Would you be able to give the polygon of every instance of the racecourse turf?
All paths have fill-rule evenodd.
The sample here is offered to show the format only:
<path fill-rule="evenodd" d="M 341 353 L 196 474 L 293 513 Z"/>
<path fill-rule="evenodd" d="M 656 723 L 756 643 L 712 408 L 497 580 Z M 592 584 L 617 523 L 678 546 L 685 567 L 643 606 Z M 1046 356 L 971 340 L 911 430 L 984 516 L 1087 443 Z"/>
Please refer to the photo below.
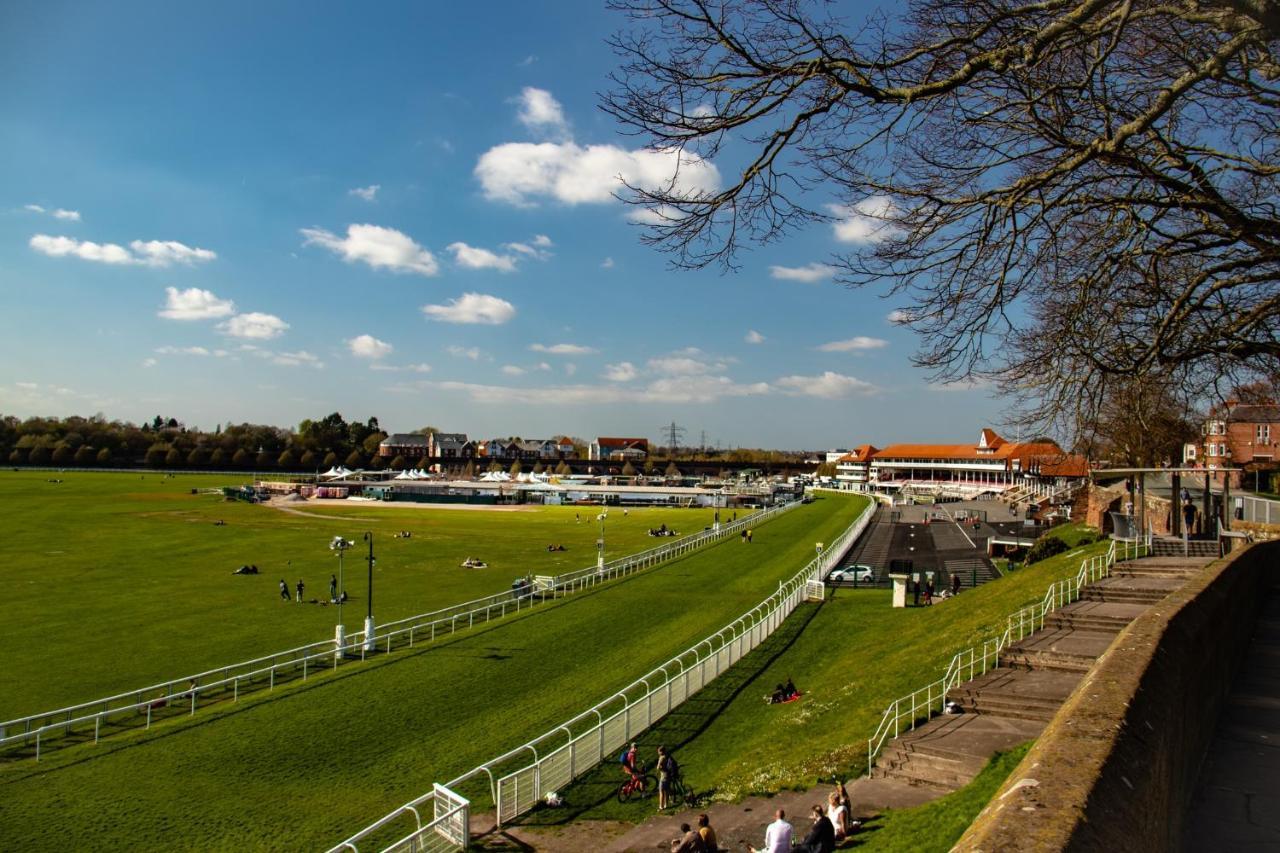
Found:
<path fill-rule="evenodd" d="M 325 847 L 401 803 L 580 712 L 755 605 L 812 557 L 814 541 L 831 541 L 865 505 L 860 499 L 831 495 L 760 527 L 752 544 L 729 541 L 654 570 L 462 634 L 438 644 L 395 654 L 197 714 L 103 742 L 56 751 L 39 764 L 27 759 L 0 767 L 0 834 L 13 849 L 133 849 L 158 846 L 182 849 L 313 849 Z M 328 521 L 312 533 L 321 539 L 344 530 Z M 254 517 L 225 512 L 229 530 Z M 466 790 L 485 808 L 483 787 Z"/>
<path fill-rule="evenodd" d="M 339 567 L 327 544 L 337 534 L 357 542 L 345 556 L 345 585 L 350 595 L 343 617 L 349 631 L 360 630 L 366 610 L 367 567 L 362 532 L 375 534 L 374 612 L 381 623 L 510 589 L 511 580 L 525 574 L 554 574 L 593 565 L 599 527 L 593 507 L 522 507 L 517 510 L 396 508 L 355 502 L 338 506 L 294 505 L 295 513 L 190 491 L 243 483 L 236 475 L 178 475 L 4 470 L 0 474 L 0 517 L 6 521 L 0 540 L 0 573 L 8 599 L 0 635 L 7 656 L 0 672 L 0 720 L 106 696 L 333 637 L 338 612 L 327 603 L 329 578 Z M 675 540 L 647 536 L 648 529 L 664 524 L 688 536 L 713 521 L 713 509 L 662 509 L 611 510 L 606 523 L 606 554 L 610 559 Z M 299 578 L 305 581 L 306 605 L 281 601 L 277 584 L 284 578 L 292 594 Z M 478 570 L 459 567 L 468 555 L 487 561 L 489 568 Z M 257 564 L 259 576 L 235 576 L 230 573 L 242 564 Z M 547 552 L 548 544 L 563 544 L 565 552 Z M 392 538 L 399 530 L 412 532 L 411 538 Z"/>

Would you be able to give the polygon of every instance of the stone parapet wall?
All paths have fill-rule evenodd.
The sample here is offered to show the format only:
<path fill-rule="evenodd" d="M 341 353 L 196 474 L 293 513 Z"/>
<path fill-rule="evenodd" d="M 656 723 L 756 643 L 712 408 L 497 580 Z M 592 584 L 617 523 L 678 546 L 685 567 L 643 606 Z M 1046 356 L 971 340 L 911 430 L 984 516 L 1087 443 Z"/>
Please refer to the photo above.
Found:
<path fill-rule="evenodd" d="M 1180 850 L 1185 812 L 1222 707 L 1252 633 L 1268 572 L 1280 557 L 1280 543 L 1257 544 L 1213 564 L 1137 618 L 1118 637 L 1069 698 L 1034 746 L 954 848 L 961 851 Z"/>
<path fill-rule="evenodd" d="M 1109 512 L 1124 512 L 1125 504 L 1131 499 L 1124 486 L 1102 486 L 1090 483 L 1078 496 L 1072 510 L 1072 519 L 1080 519 L 1104 533 L 1111 533 L 1113 528 Z M 1172 503 L 1167 499 L 1148 494 L 1145 500 L 1149 524 L 1156 535 L 1170 535 Z M 1134 514 L 1138 513 L 1136 492 L 1133 498 L 1135 503 Z"/>

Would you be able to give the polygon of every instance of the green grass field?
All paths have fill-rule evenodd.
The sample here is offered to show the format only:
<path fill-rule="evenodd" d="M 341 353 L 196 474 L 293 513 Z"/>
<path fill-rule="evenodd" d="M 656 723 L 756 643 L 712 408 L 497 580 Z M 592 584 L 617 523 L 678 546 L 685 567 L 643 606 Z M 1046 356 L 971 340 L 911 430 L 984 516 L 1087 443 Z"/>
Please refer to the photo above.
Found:
<path fill-rule="evenodd" d="M 892 609 L 888 590 L 835 589 L 822 604 L 805 604 L 761 646 L 647 733 L 640 743 L 643 756 L 651 756 L 659 743 L 674 747 L 687 781 L 695 790 L 716 800 L 735 801 L 748 795 L 807 788 L 834 777 L 854 778 L 865 773 L 867 743 L 889 702 L 939 678 L 954 654 L 1002 632 L 1008 614 L 1042 597 L 1050 582 L 1076 573 L 1084 556 L 1104 552 L 1108 543 L 1101 542 L 1054 557 L 930 607 Z M 532 824 L 558 824 L 578 817 L 641 821 L 654 811 L 651 801 L 616 803 L 619 768 L 609 765 L 589 774 L 566 791 L 567 808 L 533 812 L 525 821 Z M 806 695 L 797 703 L 768 705 L 761 699 L 790 676 Z M 1066 538 L 1078 538 L 1079 530 L 1063 528 Z"/>
<path fill-rule="evenodd" d="M 57 708 L 334 637 L 335 607 L 281 602 L 278 581 L 305 581 L 307 598 L 327 599 L 329 575 L 338 571 L 337 560 L 327 547 L 334 534 L 356 539 L 359 547 L 345 555 L 345 585 L 351 597 L 343 615 L 349 630 L 359 630 L 365 613 L 367 574 L 361 532 L 375 533 L 374 617 L 385 622 L 509 589 L 511 580 L 526 573 L 553 574 L 593 565 L 599 528 L 592 508 L 532 507 L 514 511 L 402 508 L 353 504 L 334 507 L 298 506 L 303 515 L 191 493 L 191 489 L 240 484 L 226 475 L 190 475 L 18 472 L 0 471 L 0 515 L 7 523 L 0 541 L 0 569 L 9 598 L 0 632 L 8 656 L 0 674 L 0 719 Z M 608 558 L 674 541 L 647 536 L 647 529 L 663 524 L 689 535 L 712 523 L 713 510 L 639 509 L 610 512 L 605 533 Z M 488 561 L 487 570 L 462 569 L 459 564 L 469 555 Z M 248 562 L 260 566 L 259 576 L 233 576 L 230 571 Z M 552 543 L 565 545 L 566 552 L 546 552 Z M 412 538 L 396 539 L 393 532 L 411 530 Z"/>
<path fill-rule="evenodd" d="M 863 505 L 857 498 L 825 497 L 759 528 L 752 546 L 730 541 L 665 566 L 429 646 L 386 657 L 242 701 L 103 742 L 56 751 L 39 764 L 28 760 L 0 767 L 0 834 L 10 849 L 132 849 L 157 846 L 198 850 L 313 849 L 327 846 L 416 795 L 516 745 L 590 706 L 753 606 L 811 559 L 814 541 L 829 541 L 851 522 Z M 261 508 L 218 505 L 229 523 L 217 533 L 248 525 Z M 302 518 L 322 547 L 333 532 L 358 532 L 345 523 Z M 475 515 L 492 521 L 486 542 L 522 515 Z M 183 495 L 156 500 L 169 517 L 183 512 Z M 289 618 L 298 605 L 263 611 L 263 620 Z M 544 547 L 545 528 L 537 528 L 535 547 Z M 267 574 L 268 608 L 276 579 Z M 252 557 L 231 557 L 224 571 Z M 484 808 L 484 790 L 468 790 Z M 384 527 L 396 530 L 410 522 L 397 519 Z M 93 631 L 95 620 L 85 616 L 84 631 Z M 572 530 L 572 509 L 560 526 Z M 574 551 L 568 532 L 560 538 Z"/>

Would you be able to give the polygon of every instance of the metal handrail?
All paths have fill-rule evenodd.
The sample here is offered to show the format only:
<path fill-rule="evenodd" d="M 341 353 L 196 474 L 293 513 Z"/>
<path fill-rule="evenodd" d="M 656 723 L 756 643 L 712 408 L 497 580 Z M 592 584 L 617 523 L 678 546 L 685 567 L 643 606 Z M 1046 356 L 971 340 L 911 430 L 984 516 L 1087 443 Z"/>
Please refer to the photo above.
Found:
<path fill-rule="evenodd" d="M 659 720 L 680 703 L 668 703 L 667 709 L 656 717 L 646 713 L 646 725 L 634 732 L 629 730 L 629 712 L 665 690 L 695 667 L 719 658 L 723 652 L 737 646 L 739 658 L 746 653 L 741 647 L 744 638 L 761 625 L 768 628 L 750 642 L 753 648 L 769 636 L 802 599 L 808 580 L 825 578 L 869 524 L 876 505 L 869 502 L 855 520 L 825 550 L 789 579 L 779 583 L 778 590 L 722 628 L 694 644 L 594 706 L 525 743 L 508 750 L 444 784 L 446 788 L 453 789 L 482 773 L 489 775 L 490 791 L 496 808 L 499 802 L 498 786 L 506 779 L 541 767 L 544 762 L 588 736 L 602 733 L 606 725 L 621 716 L 628 723 L 628 738 Z M 331 848 L 331 853 L 344 849 L 356 851 L 358 843 L 397 818 L 417 813 L 412 810 L 434 796 L 429 792 L 396 809 Z M 494 782 L 492 769 L 526 752 L 535 755 L 534 762 Z M 571 773 L 575 778 L 598 764 L 604 757 L 602 749 L 597 760 L 574 765 Z M 675 676 L 665 675 L 665 670 L 674 665 L 681 670 Z M 535 799 L 541 796 L 541 782 L 534 781 Z M 575 734 L 575 726 L 584 722 L 594 723 Z M 681 660 L 690 657 L 696 662 L 687 667 Z M 503 818 L 500 810 L 496 817 L 500 826 Z"/>
<path fill-rule="evenodd" d="M 388 653 L 397 639 L 408 638 L 408 646 L 416 645 L 418 633 L 426 634 L 427 640 L 481 623 L 505 616 L 509 609 L 518 612 L 536 604 L 534 589 L 522 594 L 505 591 L 381 625 L 367 641 L 364 630 L 348 633 L 340 649 L 334 640 L 322 641 L 173 679 L 107 697 L 0 722 L 0 750 L 35 743 L 37 761 L 48 736 L 69 734 L 72 726 L 94 724 L 94 744 L 103 736 L 103 726 L 122 714 L 146 714 L 145 728 L 151 728 L 153 712 L 167 708 L 176 700 L 191 703 L 191 714 L 198 708 L 197 696 L 207 697 L 230 690 L 235 701 L 257 679 L 265 679 L 272 690 L 279 675 L 301 672 L 305 681 L 313 663 L 336 666 L 350 654 L 358 653 L 361 660 L 383 643 Z M 763 523 L 800 504 L 787 503 L 754 514 L 715 531 L 708 531 L 641 552 L 642 559 L 620 558 L 607 564 L 603 574 L 597 566 L 587 570 L 595 577 L 592 586 L 656 564 L 673 555 L 680 555 L 736 532 L 739 525 Z M 584 586 L 559 590 L 564 595 L 582 590 Z"/>
<path fill-rule="evenodd" d="M 1020 609 L 1007 617 L 1005 630 L 997 637 L 986 640 L 981 647 L 974 646 L 954 654 L 941 678 L 889 704 L 874 733 L 868 740 L 868 773 L 874 766 L 875 760 L 892 730 L 894 738 L 898 737 L 902 723 L 904 707 L 910 707 L 908 730 L 915 728 L 922 712 L 926 721 L 935 713 L 943 713 L 947 693 L 959 685 L 982 675 L 990 669 L 999 668 L 1000 653 L 1010 645 L 1043 628 L 1048 614 L 1078 599 L 1082 589 L 1090 583 L 1110 574 L 1110 569 L 1118 562 L 1148 554 L 1151 550 L 1151 538 L 1149 533 L 1141 542 L 1112 542 L 1106 553 L 1084 558 L 1076 575 L 1050 583 L 1041 602 Z M 925 693 L 926 703 L 917 702 L 921 693 Z"/>

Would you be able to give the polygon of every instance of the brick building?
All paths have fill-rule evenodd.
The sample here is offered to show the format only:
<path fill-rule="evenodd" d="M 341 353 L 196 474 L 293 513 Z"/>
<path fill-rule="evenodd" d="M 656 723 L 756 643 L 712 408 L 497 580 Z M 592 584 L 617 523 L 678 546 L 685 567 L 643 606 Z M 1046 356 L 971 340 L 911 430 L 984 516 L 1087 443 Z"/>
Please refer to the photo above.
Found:
<path fill-rule="evenodd" d="M 1256 474 L 1276 470 L 1280 451 L 1280 406 L 1273 402 L 1258 404 L 1229 401 L 1219 407 L 1215 407 L 1202 424 L 1200 441 L 1184 444 L 1183 464 L 1207 468 L 1211 471 L 1223 468 L 1236 468 L 1243 469 L 1232 474 L 1232 486 L 1239 488 L 1243 481 L 1252 482 L 1251 478 Z"/>

